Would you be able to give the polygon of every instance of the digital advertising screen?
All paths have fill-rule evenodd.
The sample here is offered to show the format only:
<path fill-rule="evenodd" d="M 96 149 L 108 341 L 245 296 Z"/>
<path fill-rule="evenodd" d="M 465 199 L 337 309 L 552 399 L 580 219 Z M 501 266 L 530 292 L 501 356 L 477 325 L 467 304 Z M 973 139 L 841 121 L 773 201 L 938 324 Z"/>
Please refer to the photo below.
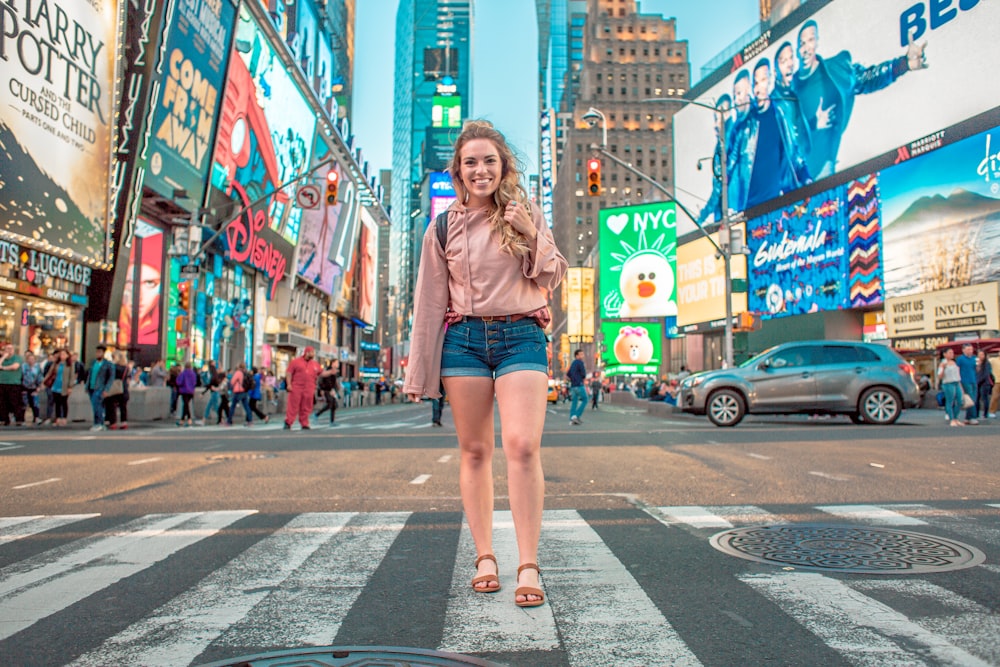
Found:
<path fill-rule="evenodd" d="M 656 202 L 636 206 L 602 209 L 599 215 L 600 270 L 599 274 L 600 304 L 601 319 L 621 319 L 677 316 L 676 283 L 676 205 L 671 202 Z"/>
<path fill-rule="evenodd" d="M 91 266 L 108 267 L 108 223 L 113 217 L 109 211 L 109 173 L 115 134 L 115 104 L 122 14 L 120 1 L 84 2 L 73 0 L 46 2 L 0 2 L 0 83 L 4 92 L 0 112 L 0 146 L 4 147 L 0 185 L 0 229 L 6 237 L 30 244 L 45 244 L 71 252 L 74 258 Z"/>
<path fill-rule="evenodd" d="M 434 221 L 439 214 L 447 210 L 456 199 L 456 194 L 451 179 L 450 174 L 446 172 L 430 172 L 429 177 L 430 199 L 430 222 Z"/>
<path fill-rule="evenodd" d="M 122 348 L 140 352 L 144 364 L 155 362 L 155 358 L 150 360 L 141 353 L 152 349 L 154 356 L 158 356 L 161 338 L 164 263 L 165 259 L 164 230 L 141 217 L 137 221 L 128 261 L 128 266 L 122 298 L 122 309 L 119 315 L 117 345 Z"/>
<path fill-rule="evenodd" d="M 298 177 L 309 160 L 315 132 L 316 115 L 249 11 L 241 5 L 227 79 L 212 163 L 212 185 L 235 199 L 234 184 L 238 184 L 250 202 L 255 201 L 264 195 L 274 193 L 266 205 L 269 226 L 280 233 L 288 243 L 297 244 L 302 211 L 296 205 L 291 187 L 278 191 L 278 187 Z"/>
<path fill-rule="evenodd" d="M 634 374 L 657 374 L 662 358 L 662 324 L 646 322 L 617 322 L 603 321 L 601 327 L 604 343 L 603 360 L 606 366 L 605 375 Z"/>
<path fill-rule="evenodd" d="M 677 326 L 681 327 L 725 319 L 725 303 L 726 279 L 724 262 L 721 257 L 716 257 L 717 249 L 708 238 L 703 237 L 681 245 L 677 248 L 677 299 L 678 305 Z M 730 279 L 746 279 L 746 257 L 742 255 L 732 255 Z M 732 293 L 732 313 L 739 313 L 747 310 L 747 293 Z M 711 237 L 718 243 L 718 232 Z M 745 229 L 740 224 L 737 229 Z"/>
<path fill-rule="evenodd" d="M 173 198 L 174 189 L 186 190 L 188 208 L 199 208 L 203 202 L 206 177 L 209 173 L 215 126 L 222 100 L 221 93 L 230 53 L 230 42 L 237 10 L 231 0 L 190 0 L 170 3 L 172 10 L 166 22 L 169 27 L 159 81 L 159 90 L 151 125 L 144 185 L 167 198 Z"/>
<path fill-rule="evenodd" d="M 734 212 L 748 209 L 913 142 L 917 142 L 959 122 L 999 107 L 1000 83 L 991 58 L 985 57 L 1000 22 L 1000 2 L 945 2 L 915 3 L 911 0 L 834 0 L 782 35 L 766 34 L 765 49 L 693 99 L 724 114 L 729 208 Z M 692 104 L 680 109 L 674 117 L 676 198 L 704 223 L 719 219 L 721 210 L 721 175 L 716 111 Z M 714 169 L 697 166 L 714 155 Z M 681 234 L 689 231 L 690 222 L 684 221 Z"/>
<path fill-rule="evenodd" d="M 748 306 L 750 311 L 761 314 L 764 319 L 878 304 L 884 300 L 880 225 L 876 177 L 871 176 L 829 190 L 747 222 L 747 245 L 751 252 L 748 259 L 749 285 Z"/>
<path fill-rule="evenodd" d="M 324 195 L 316 209 L 303 209 L 300 228 L 296 272 L 299 277 L 312 284 L 329 296 L 334 293 L 334 279 L 342 273 L 342 268 L 331 259 L 330 255 L 343 204 L 339 200 L 336 204 L 327 205 Z M 331 149 L 317 132 L 313 154 L 314 164 L 321 162 L 331 156 Z M 318 170 L 318 181 L 325 179 L 325 174 L 332 168 L 336 170 L 335 166 Z M 326 183 L 315 183 L 322 190 Z"/>
<path fill-rule="evenodd" d="M 1000 281 L 1000 134 L 999 127 L 903 162 L 880 172 L 879 177 L 884 224 L 886 292 L 892 297 L 956 288 L 978 283 Z"/>

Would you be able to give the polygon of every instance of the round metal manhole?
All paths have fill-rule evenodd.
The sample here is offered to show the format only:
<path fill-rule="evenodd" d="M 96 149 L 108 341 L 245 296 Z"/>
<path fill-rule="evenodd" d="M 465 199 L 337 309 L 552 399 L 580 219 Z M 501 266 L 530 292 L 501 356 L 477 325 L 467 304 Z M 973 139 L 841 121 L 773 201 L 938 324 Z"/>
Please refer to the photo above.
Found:
<path fill-rule="evenodd" d="M 410 667 L 502 667 L 494 663 L 471 657 L 421 649 L 377 646 L 371 647 L 339 647 L 328 646 L 291 649 L 238 657 L 204 664 L 198 667 Z"/>
<path fill-rule="evenodd" d="M 885 528 L 822 524 L 755 526 L 727 530 L 710 537 L 710 545 L 724 553 L 748 560 L 809 570 L 880 574 L 919 574 L 951 571 L 975 566 L 985 562 L 985 554 L 972 546 L 928 534 Z"/>

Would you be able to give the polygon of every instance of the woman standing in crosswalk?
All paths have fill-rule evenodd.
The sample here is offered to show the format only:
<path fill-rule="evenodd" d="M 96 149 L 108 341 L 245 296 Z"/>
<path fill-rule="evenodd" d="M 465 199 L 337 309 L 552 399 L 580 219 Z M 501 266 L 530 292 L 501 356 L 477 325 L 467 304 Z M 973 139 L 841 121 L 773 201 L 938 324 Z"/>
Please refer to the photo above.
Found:
<path fill-rule="evenodd" d="M 440 242 L 435 224 L 429 225 L 424 237 L 415 297 L 411 348 L 404 391 L 413 401 L 440 397 L 439 377 L 447 391 L 460 447 L 460 485 L 465 513 L 477 551 L 476 574 L 471 583 L 476 592 L 491 593 L 500 590 L 498 567 L 492 547 L 494 422 L 494 396 L 500 411 L 503 450 L 507 460 L 509 501 L 515 527 L 519 558 L 515 604 L 534 607 L 544 603 L 537 561 L 544 493 L 540 448 L 545 415 L 548 372 L 544 326 L 548 325 L 547 293 L 559 285 L 568 267 L 537 207 L 529 204 L 514 155 L 502 134 L 486 121 L 468 121 L 458 138 L 449 170 L 458 199 L 448 210 L 445 243 Z"/>

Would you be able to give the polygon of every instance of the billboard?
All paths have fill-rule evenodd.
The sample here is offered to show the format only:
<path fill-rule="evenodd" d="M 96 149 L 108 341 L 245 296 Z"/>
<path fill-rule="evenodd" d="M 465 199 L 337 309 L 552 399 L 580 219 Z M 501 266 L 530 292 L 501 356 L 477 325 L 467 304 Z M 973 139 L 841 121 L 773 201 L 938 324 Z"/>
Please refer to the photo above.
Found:
<path fill-rule="evenodd" d="M 447 210 L 456 199 L 456 194 L 454 190 L 449 172 L 431 172 L 429 175 L 430 199 L 430 215 L 429 220 L 432 221 L 441 213 Z"/>
<path fill-rule="evenodd" d="M 994 40 L 995 26 L 1000 24 L 1000 4 L 994 2 L 930 3 L 930 9 L 911 0 L 834 0 L 782 36 L 768 35 L 770 45 L 722 80 L 707 87 L 694 99 L 697 103 L 722 109 L 725 115 L 729 209 L 744 210 L 881 155 L 996 107 L 1000 98 L 1000 82 L 984 52 Z M 676 197 L 705 223 L 718 219 L 721 208 L 721 176 L 715 112 L 690 104 L 674 115 Z M 698 169 L 699 161 L 715 154 L 715 169 Z"/>
<path fill-rule="evenodd" d="M 323 197 L 316 208 L 303 210 L 300 228 L 296 271 L 298 276 L 315 286 L 327 295 L 334 294 L 334 278 L 342 273 L 342 268 L 331 259 L 330 254 L 343 205 L 340 201 L 333 205 L 327 205 Z M 313 164 L 321 162 L 331 156 L 331 150 L 321 135 L 317 133 L 313 150 Z M 321 174 L 325 177 L 326 171 Z"/>
<path fill-rule="evenodd" d="M 881 256 L 881 229 L 875 175 L 831 189 L 797 203 L 751 220 L 747 224 L 749 259 L 749 309 L 767 318 L 873 305 L 883 302 L 884 296 Z"/>
<path fill-rule="evenodd" d="M 115 133 L 115 98 L 122 3 L 116 0 L 91 2 L 52 0 L 46 3 L 0 2 L 0 78 L 5 100 L 0 107 L 0 146 L 4 147 L 0 230 L 6 238 L 31 245 L 41 243 L 71 252 L 76 259 L 105 268 L 110 260 L 107 224 L 114 217 L 109 210 L 110 170 Z"/>
<path fill-rule="evenodd" d="M 376 325 L 377 283 L 377 256 L 378 240 L 377 225 L 374 219 L 368 214 L 367 209 L 362 209 L 360 236 L 360 245 L 358 257 L 358 273 L 356 277 L 357 282 L 358 296 L 357 310 L 359 319 L 370 325 Z"/>
<path fill-rule="evenodd" d="M 1000 316 L 998 302 L 1000 286 L 995 282 L 887 299 L 885 309 L 889 338 L 901 337 L 947 335 L 963 331 L 996 330 L 1000 327 Z"/>
<path fill-rule="evenodd" d="M 250 202 L 273 193 L 267 204 L 269 228 L 279 231 L 288 243 L 297 243 L 302 211 L 295 205 L 291 189 L 278 191 L 278 187 L 300 175 L 304 165 L 308 164 L 315 131 L 316 115 L 269 42 L 245 6 L 241 6 L 232 56 L 230 61 L 212 164 L 212 185 L 234 199 L 233 184 L 239 184 Z"/>
<path fill-rule="evenodd" d="M 681 327 L 725 319 L 725 271 L 723 259 L 716 256 L 717 249 L 707 237 L 701 237 L 691 242 L 680 245 L 677 250 L 677 326 Z M 734 255 L 731 259 L 731 278 L 746 280 L 746 256 Z M 732 313 L 739 313 L 747 310 L 747 293 L 732 293 Z M 719 236 L 717 232 L 711 236 L 718 243 Z M 743 230 L 743 225 L 734 225 L 734 229 Z"/>
<path fill-rule="evenodd" d="M 638 322 L 630 323 L 604 321 L 601 326 L 604 343 L 602 358 L 605 364 L 605 375 L 632 374 L 658 374 L 662 356 L 662 325 L 658 323 Z"/>
<path fill-rule="evenodd" d="M 457 95 L 444 96 L 438 95 L 434 95 L 432 101 L 432 127 L 460 128 L 462 124 L 461 103 L 461 97 Z"/>
<path fill-rule="evenodd" d="M 563 308 L 567 316 L 566 325 L 567 333 L 570 339 L 577 342 L 592 341 L 594 334 L 594 269 L 589 267 L 568 267 L 562 293 L 564 301 Z"/>
<path fill-rule="evenodd" d="M 880 172 L 879 180 L 884 220 L 886 292 L 892 297 L 935 291 L 1000 280 L 1000 182 L 1000 128 L 996 128 L 916 157 Z"/>
<path fill-rule="evenodd" d="M 160 354 L 164 258 L 164 230 L 141 217 L 137 221 L 130 251 L 122 299 L 122 308 L 119 315 L 117 347 L 137 351 L 132 355 L 139 364 L 152 364 Z"/>
<path fill-rule="evenodd" d="M 144 184 L 166 198 L 173 198 L 174 189 L 183 189 L 187 193 L 189 208 L 198 208 L 203 203 L 206 177 L 208 173 L 215 126 L 222 98 L 220 93 L 224 80 L 236 10 L 231 0 L 194 0 L 171 3 L 172 11 L 166 22 L 169 29 L 164 51 L 165 55 L 151 127 Z"/>
<path fill-rule="evenodd" d="M 636 206 L 602 209 L 599 215 L 600 270 L 599 281 L 601 298 L 600 315 L 602 319 L 618 319 L 664 317 L 677 315 L 675 270 L 676 258 L 676 205 L 671 202 L 656 202 Z"/>

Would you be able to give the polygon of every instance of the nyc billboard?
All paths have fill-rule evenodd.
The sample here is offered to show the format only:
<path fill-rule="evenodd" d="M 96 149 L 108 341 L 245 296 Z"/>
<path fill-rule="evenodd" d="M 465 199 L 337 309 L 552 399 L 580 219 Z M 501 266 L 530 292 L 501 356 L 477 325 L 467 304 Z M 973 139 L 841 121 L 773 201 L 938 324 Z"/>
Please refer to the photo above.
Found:
<path fill-rule="evenodd" d="M 677 315 L 676 278 L 676 205 L 671 202 L 657 202 L 649 204 L 600 210 L 599 221 L 601 319 L 657 318 Z"/>

